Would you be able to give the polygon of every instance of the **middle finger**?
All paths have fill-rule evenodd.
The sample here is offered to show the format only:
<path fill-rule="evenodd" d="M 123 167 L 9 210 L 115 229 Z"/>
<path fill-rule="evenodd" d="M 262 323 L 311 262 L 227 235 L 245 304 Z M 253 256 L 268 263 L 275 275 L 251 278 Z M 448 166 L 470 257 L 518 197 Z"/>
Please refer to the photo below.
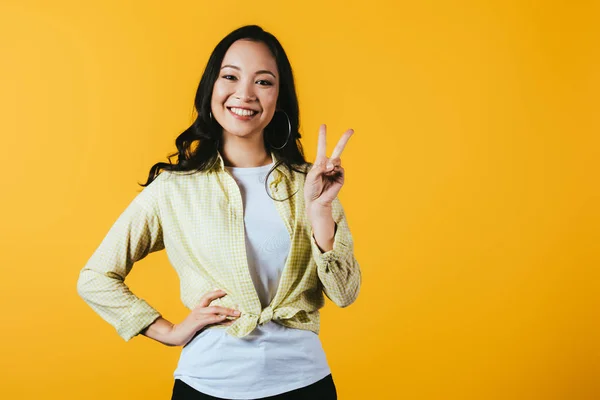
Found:
<path fill-rule="evenodd" d="M 209 306 L 211 307 L 206 307 L 206 311 L 207 311 L 214 314 L 229 315 L 236 316 L 240 315 L 240 314 L 239 310 L 237 310 L 225 307 L 219 306 Z"/>
<path fill-rule="evenodd" d="M 349 139 L 352 135 L 354 133 L 353 129 L 348 129 L 342 136 L 336 145 L 330 158 L 339 158 L 347 143 Z"/>

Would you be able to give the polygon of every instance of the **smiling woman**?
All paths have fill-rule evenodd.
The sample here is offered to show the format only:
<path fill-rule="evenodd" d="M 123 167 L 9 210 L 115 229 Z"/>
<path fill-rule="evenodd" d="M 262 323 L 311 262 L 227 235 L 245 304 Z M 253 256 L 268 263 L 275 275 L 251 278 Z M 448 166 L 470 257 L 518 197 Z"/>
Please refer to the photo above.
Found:
<path fill-rule="evenodd" d="M 158 163 L 151 167 L 148 182 L 118 219 L 79 275 L 78 291 L 82 298 L 126 340 L 141 334 L 169 346 L 182 346 L 171 399 L 337 399 L 336 389 L 319 336 L 319 309 L 323 307 L 325 295 L 341 308 L 355 302 L 361 285 L 361 272 L 353 250 L 353 241 L 338 195 L 345 179 L 340 157 L 353 131 L 345 132 L 329 158 L 326 154 L 326 128 L 321 126 L 315 163 L 306 163 L 300 144 L 298 104 L 290 62 L 277 39 L 257 26 L 245 26 L 231 33 L 215 47 L 200 82 L 194 102 L 199 115 L 194 123 L 176 139 L 178 162 Z M 181 299 L 191 312 L 181 323 L 171 323 L 147 302 L 133 294 L 123 282 L 135 263 L 149 254 L 164 249 L 181 280 Z"/>
<path fill-rule="evenodd" d="M 143 186 L 148 186 L 161 171 L 190 171 L 197 172 L 210 170 L 222 158 L 227 166 L 238 167 L 259 166 L 272 161 L 271 153 L 275 154 L 278 160 L 268 174 L 281 165 L 291 172 L 306 173 L 306 163 L 300 142 L 298 101 L 292 69 L 285 51 L 276 37 L 253 24 L 235 30 L 220 41 L 211 54 L 195 96 L 195 105 L 198 115 L 193 124 L 176 139 L 177 152 L 169 156 L 178 158 L 176 163 L 157 162 L 150 170 L 148 180 Z"/>

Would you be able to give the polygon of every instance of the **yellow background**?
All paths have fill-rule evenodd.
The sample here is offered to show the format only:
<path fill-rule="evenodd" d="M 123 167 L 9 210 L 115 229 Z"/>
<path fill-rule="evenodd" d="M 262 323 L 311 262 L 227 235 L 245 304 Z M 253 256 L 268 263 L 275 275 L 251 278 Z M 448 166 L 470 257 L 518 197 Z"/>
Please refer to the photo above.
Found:
<path fill-rule="evenodd" d="M 278 36 L 291 59 L 298 85 L 303 142 L 309 161 L 315 156 L 318 124 L 329 124 L 329 152 L 346 127 L 356 131 L 342 157 L 348 178 L 340 196 L 346 210 L 364 277 L 358 302 L 343 310 L 328 302 L 323 311 L 321 336 L 341 399 L 600 399 L 599 151 L 598 95 L 600 88 L 597 1 L 348 1 L 344 2 L 224 1 L 1 1 L 0 6 L 0 147 L 2 155 L 0 255 L 2 308 L 0 399 L 170 399 L 173 373 L 180 351 L 140 336 L 126 343 L 76 295 L 78 273 L 116 219 L 140 189 L 151 165 L 175 150 L 174 139 L 191 123 L 193 96 L 211 50 L 222 37 L 243 24 L 256 23 Z M 133 290 L 175 323 L 188 313 L 179 301 L 178 282 L 163 251 L 141 261 L 127 280 Z"/>

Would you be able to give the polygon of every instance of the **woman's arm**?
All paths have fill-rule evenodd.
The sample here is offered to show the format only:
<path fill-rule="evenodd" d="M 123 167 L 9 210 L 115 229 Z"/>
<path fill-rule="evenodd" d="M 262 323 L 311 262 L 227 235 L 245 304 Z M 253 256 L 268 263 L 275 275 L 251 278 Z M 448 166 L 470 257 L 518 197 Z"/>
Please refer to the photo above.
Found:
<path fill-rule="evenodd" d="M 304 198 L 307 216 L 311 227 L 310 238 L 313 257 L 317 265 L 318 276 L 324 287 L 325 294 L 336 304 L 341 307 L 346 307 L 355 301 L 359 292 L 361 281 L 361 272 L 353 253 L 353 241 L 345 218 L 343 209 L 337 196 L 345 181 L 345 172 L 341 164 L 341 155 L 349 139 L 355 132 L 351 129 L 347 130 L 339 140 L 330 157 L 326 156 L 326 127 L 323 123 L 320 127 L 317 152 L 315 163 L 311 165 L 304 183 Z"/>
<path fill-rule="evenodd" d="M 311 246 L 313 257 L 317 265 L 317 272 L 327 297 L 340 307 L 345 307 L 353 303 L 358 296 L 361 283 L 361 273 L 359 265 L 354 256 L 352 237 L 340 202 L 336 197 L 331 204 L 331 208 L 316 207 L 307 211 L 307 215 L 311 225 Z"/>
<path fill-rule="evenodd" d="M 130 272 L 134 264 L 151 253 L 164 249 L 162 228 L 157 205 L 160 176 L 138 194 L 118 218 L 86 264 L 80 272 L 77 287 L 78 293 L 88 305 L 106 321 L 114 327 L 122 338 L 127 341 L 138 334 L 162 315 L 145 301 L 133 294 L 124 282 L 125 278 Z"/>

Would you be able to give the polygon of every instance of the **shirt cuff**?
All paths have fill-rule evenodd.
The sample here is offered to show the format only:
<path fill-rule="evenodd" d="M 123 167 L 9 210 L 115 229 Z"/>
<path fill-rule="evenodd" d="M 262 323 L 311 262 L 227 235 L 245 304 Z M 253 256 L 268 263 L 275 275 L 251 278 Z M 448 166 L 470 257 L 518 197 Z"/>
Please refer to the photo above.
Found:
<path fill-rule="evenodd" d="M 322 252 L 318 246 L 314 237 L 313 229 L 311 227 L 310 234 L 311 248 L 313 257 L 318 267 L 321 268 L 328 267 L 332 261 L 342 261 L 347 255 L 352 253 L 352 241 L 350 236 L 348 230 L 341 228 L 339 224 L 335 223 L 335 230 L 333 247 L 330 251 Z"/>
<path fill-rule="evenodd" d="M 121 319 L 116 326 L 118 334 L 126 341 L 128 341 L 154 322 L 161 314 L 147 303 L 144 299 L 138 299 Z"/>

